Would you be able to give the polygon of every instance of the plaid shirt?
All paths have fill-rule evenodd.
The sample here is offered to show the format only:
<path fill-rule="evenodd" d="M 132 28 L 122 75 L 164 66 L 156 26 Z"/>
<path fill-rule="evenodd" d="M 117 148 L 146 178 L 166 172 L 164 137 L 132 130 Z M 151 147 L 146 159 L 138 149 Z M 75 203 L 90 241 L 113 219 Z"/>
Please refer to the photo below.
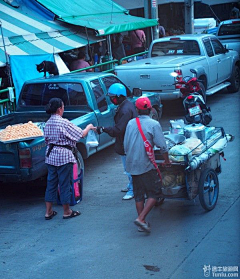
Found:
<path fill-rule="evenodd" d="M 78 127 L 72 123 L 68 120 L 63 118 L 59 115 L 52 115 L 46 123 L 44 130 L 45 141 L 47 145 L 46 153 L 47 155 L 49 144 L 64 145 L 68 145 L 72 147 L 76 147 L 76 142 L 79 141 L 83 134 L 82 129 Z M 64 165 L 68 163 L 76 163 L 76 160 L 71 150 L 67 149 L 68 148 L 54 146 L 49 156 L 45 158 L 45 163 L 55 166 L 59 166 Z"/>

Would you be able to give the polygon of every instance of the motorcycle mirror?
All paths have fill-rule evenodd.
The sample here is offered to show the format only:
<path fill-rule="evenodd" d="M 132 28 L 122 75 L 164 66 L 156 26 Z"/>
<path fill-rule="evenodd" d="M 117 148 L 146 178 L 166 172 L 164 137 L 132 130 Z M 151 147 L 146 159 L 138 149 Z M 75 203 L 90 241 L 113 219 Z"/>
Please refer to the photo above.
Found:
<path fill-rule="evenodd" d="M 133 88 L 132 94 L 134 95 L 132 96 L 138 97 L 142 96 L 142 90 L 139 88 Z"/>
<path fill-rule="evenodd" d="M 190 72 L 194 73 L 193 74 L 197 75 L 197 71 L 193 69 L 190 69 Z"/>

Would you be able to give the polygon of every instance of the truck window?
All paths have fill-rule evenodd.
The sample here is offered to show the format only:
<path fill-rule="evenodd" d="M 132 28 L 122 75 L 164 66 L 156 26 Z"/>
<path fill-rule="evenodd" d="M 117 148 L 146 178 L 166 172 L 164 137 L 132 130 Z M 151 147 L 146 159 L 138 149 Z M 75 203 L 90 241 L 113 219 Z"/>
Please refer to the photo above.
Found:
<path fill-rule="evenodd" d="M 238 22 L 234 22 L 234 25 L 233 23 L 229 24 L 225 24 L 221 25 L 218 33 L 218 36 L 233 35 L 239 35 L 240 33 L 240 21 Z"/>
<path fill-rule="evenodd" d="M 73 106 L 80 105 L 85 105 L 89 104 L 87 102 L 86 96 L 84 92 L 83 88 L 81 84 L 71 83 L 70 84 L 69 82 L 68 87 L 69 105 Z"/>
<path fill-rule="evenodd" d="M 223 46 L 218 40 L 214 39 L 211 40 L 214 50 L 215 54 L 221 54 L 225 53 L 224 47 Z"/>
<path fill-rule="evenodd" d="M 93 91 L 97 104 L 98 108 L 100 112 L 106 111 L 108 107 L 105 95 L 104 94 L 103 90 L 100 84 L 98 79 L 91 81 L 91 87 Z"/>
<path fill-rule="evenodd" d="M 108 91 L 109 87 L 113 84 L 115 83 L 119 83 L 123 84 L 126 88 L 128 98 L 129 97 L 133 96 L 132 95 L 131 90 L 117 78 L 113 76 L 110 76 L 102 78 L 102 80 L 105 86 L 107 91 Z"/>
<path fill-rule="evenodd" d="M 210 57 L 214 56 L 214 54 L 212 46 L 209 39 L 203 41 L 208 57 L 209 56 Z"/>
<path fill-rule="evenodd" d="M 34 106 L 44 106 L 48 103 L 51 98 L 59 98 L 63 100 L 65 106 L 87 105 L 87 100 L 83 88 L 81 84 L 73 83 L 40 83 L 38 84 L 28 84 L 24 86 L 22 96 L 21 105 Z"/>
<path fill-rule="evenodd" d="M 151 55 L 153 57 L 164 55 L 200 55 L 200 49 L 197 41 L 193 40 L 182 40 L 175 38 L 167 41 L 161 42 L 157 42 L 153 45 Z"/>

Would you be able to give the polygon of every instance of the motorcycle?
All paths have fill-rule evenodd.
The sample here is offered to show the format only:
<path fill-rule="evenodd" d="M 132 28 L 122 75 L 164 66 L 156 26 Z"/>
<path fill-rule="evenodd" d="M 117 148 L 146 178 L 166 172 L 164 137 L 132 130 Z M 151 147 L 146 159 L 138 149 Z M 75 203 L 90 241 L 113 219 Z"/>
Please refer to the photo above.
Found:
<path fill-rule="evenodd" d="M 176 84 L 180 85 L 180 92 L 182 93 L 184 112 L 185 110 L 185 121 L 187 124 L 198 123 L 202 123 L 203 125 L 207 125 L 211 122 L 212 118 L 212 116 L 210 112 L 211 111 L 210 107 L 206 106 L 206 101 L 205 103 L 203 91 L 200 85 L 201 81 L 196 78 L 197 73 L 194 69 L 189 70 L 196 76 L 193 77 L 187 76 L 183 78 L 181 76 L 177 76 L 176 78 L 177 80 Z"/>

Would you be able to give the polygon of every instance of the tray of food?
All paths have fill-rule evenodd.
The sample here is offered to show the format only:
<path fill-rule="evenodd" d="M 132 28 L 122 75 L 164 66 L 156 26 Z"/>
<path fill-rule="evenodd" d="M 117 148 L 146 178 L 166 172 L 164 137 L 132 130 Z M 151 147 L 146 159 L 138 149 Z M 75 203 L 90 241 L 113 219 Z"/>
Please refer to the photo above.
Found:
<path fill-rule="evenodd" d="M 28 122 L 28 123 L 9 125 L 4 129 L 0 130 L 0 142 L 7 143 L 11 143 L 20 141 L 25 140 L 32 140 L 41 137 L 43 137 L 43 132 L 41 128 L 37 125 L 31 121 Z"/>

